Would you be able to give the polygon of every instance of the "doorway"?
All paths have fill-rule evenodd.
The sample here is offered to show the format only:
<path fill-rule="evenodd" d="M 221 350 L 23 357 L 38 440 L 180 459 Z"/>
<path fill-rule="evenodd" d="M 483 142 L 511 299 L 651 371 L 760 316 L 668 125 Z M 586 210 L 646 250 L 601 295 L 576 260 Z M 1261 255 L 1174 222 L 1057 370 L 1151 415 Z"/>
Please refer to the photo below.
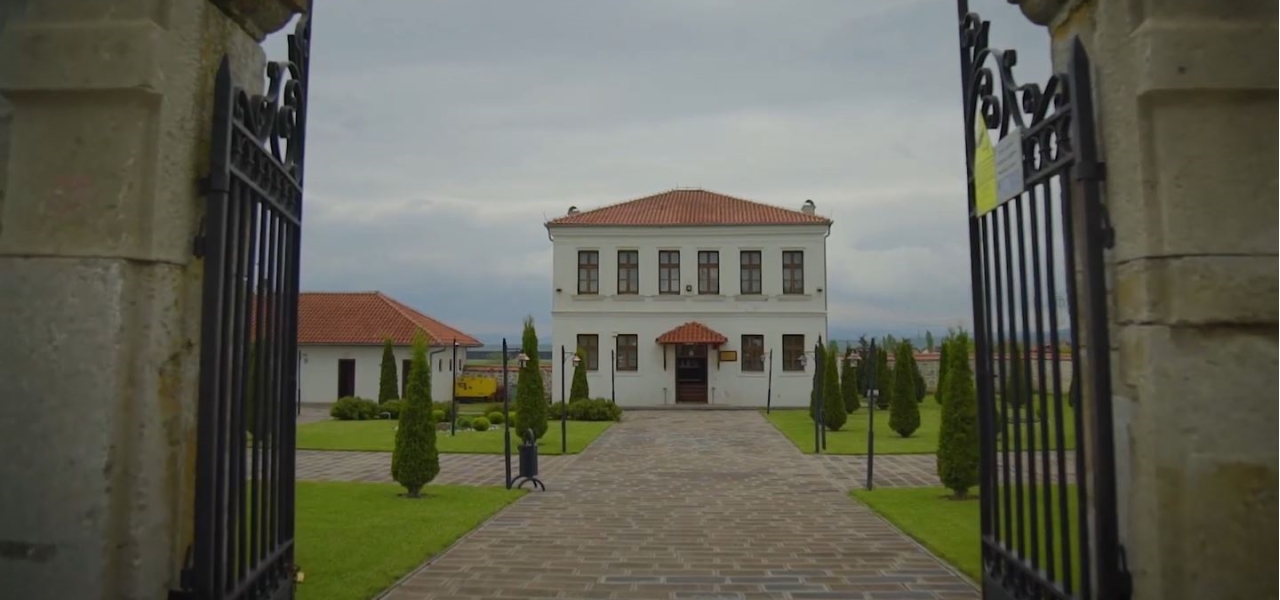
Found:
<path fill-rule="evenodd" d="M 676 403 L 706 403 L 708 396 L 708 347 L 704 344 L 681 344 L 676 347 L 676 364 L 675 375 Z"/>

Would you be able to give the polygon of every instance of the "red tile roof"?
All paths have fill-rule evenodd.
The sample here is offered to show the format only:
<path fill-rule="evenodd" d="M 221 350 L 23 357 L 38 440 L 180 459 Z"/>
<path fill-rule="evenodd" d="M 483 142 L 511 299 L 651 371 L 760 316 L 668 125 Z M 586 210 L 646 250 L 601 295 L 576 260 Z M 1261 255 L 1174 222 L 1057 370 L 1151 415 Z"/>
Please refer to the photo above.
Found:
<path fill-rule="evenodd" d="M 471 347 L 483 345 L 480 341 L 460 331 L 423 314 L 379 292 L 304 292 L 299 295 L 298 322 L 298 344 L 348 344 L 352 345 L 381 344 L 389 337 L 395 345 L 410 345 L 419 331 L 426 333 L 430 345 L 449 345 L 456 339 L 459 345 Z"/>
<path fill-rule="evenodd" d="M 546 226 L 669 226 L 692 225 L 829 225 L 833 222 L 828 218 L 699 189 L 677 189 L 629 201 L 560 217 L 547 222 Z"/>
<path fill-rule="evenodd" d="M 728 341 L 725 336 L 698 322 L 687 322 L 659 336 L 656 340 L 658 344 L 700 344 L 723 345 Z"/>

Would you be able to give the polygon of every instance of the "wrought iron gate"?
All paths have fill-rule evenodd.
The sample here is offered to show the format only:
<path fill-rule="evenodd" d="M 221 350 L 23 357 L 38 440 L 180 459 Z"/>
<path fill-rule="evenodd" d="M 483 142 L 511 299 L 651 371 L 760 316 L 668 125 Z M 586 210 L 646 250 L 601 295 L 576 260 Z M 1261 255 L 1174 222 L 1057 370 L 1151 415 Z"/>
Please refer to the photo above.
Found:
<path fill-rule="evenodd" d="M 1099 191 L 1104 166 L 1097 160 L 1089 60 L 1081 43 L 1076 39 L 1067 73 L 1052 75 L 1044 86 L 1017 83 L 1013 75 L 1017 53 L 988 47 L 989 23 L 967 9 L 967 0 L 958 0 L 970 219 L 969 226 L 981 445 L 981 518 L 984 598 L 1002 599 L 1123 599 L 1131 592 L 1117 525 L 1108 328 L 1103 250 L 1113 237 Z M 1090 394 L 1078 393 L 1087 384 Z"/>
<path fill-rule="evenodd" d="M 294 397 L 297 386 L 296 336 L 310 20 L 305 14 L 289 37 L 289 60 L 266 65 L 267 89 L 263 95 L 251 94 L 235 82 L 225 57 L 217 74 L 209 175 L 203 183 L 208 209 L 194 252 L 204 259 L 204 276 L 194 541 L 183 573 L 182 590 L 171 597 L 196 600 L 292 599 L 294 583 Z"/>

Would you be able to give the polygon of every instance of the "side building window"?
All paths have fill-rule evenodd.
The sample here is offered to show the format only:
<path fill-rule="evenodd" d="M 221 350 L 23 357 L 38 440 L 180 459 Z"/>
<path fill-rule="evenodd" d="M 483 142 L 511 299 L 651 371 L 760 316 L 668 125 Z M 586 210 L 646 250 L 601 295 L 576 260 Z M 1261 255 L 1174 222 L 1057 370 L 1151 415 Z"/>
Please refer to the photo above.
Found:
<path fill-rule="evenodd" d="M 741 370 L 744 372 L 763 372 L 765 368 L 764 335 L 743 335 L 741 342 L 742 353 Z"/>
<path fill-rule="evenodd" d="M 659 294 L 680 294 L 680 251 L 663 250 L 659 252 Z"/>
<path fill-rule="evenodd" d="M 598 342 L 598 335 L 594 334 L 581 334 L 577 336 L 577 348 L 582 352 L 586 370 L 590 371 L 594 371 L 598 370 L 599 353 Z"/>
<path fill-rule="evenodd" d="M 616 369 L 619 371 L 638 371 L 638 336 L 634 334 L 623 334 L 617 336 L 616 359 Z"/>
<path fill-rule="evenodd" d="M 783 251 L 782 256 L 783 294 L 803 294 L 805 289 L 804 282 L 804 255 L 803 251 Z"/>
<path fill-rule="evenodd" d="M 599 294 L 599 255 L 598 251 L 578 251 L 578 294 Z"/>
<path fill-rule="evenodd" d="M 350 397 L 355 395 L 355 374 L 356 361 L 353 359 L 339 359 L 338 366 L 337 398 L 341 398 Z"/>
<path fill-rule="evenodd" d="M 740 294 L 749 295 L 757 295 L 762 293 L 762 272 L 761 268 L 762 258 L 761 250 L 747 250 L 740 253 Z"/>
<path fill-rule="evenodd" d="M 782 335 L 782 369 L 785 371 L 806 371 L 801 359 L 805 352 L 805 335 Z"/>
<path fill-rule="evenodd" d="M 617 258 L 617 270 L 618 274 L 617 289 L 617 294 L 639 294 L 639 252 L 635 250 L 619 250 Z"/>
<path fill-rule="evenodd" d="M 698 251 L 698 293 L 703 294 L 712 295 L 719 294 L 720 290 L 719 281 L 719 251 Z"/>

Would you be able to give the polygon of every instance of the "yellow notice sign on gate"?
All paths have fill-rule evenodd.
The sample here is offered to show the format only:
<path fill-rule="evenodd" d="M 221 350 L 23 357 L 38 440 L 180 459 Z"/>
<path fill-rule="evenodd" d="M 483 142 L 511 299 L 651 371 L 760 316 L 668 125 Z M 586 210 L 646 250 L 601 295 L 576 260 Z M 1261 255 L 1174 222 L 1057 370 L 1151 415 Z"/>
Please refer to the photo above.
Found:
<path fill-rule="evenodd" d="M 973 123 L 975 145 L 973 165 L 974 205 L 974 216 L 981 216 L 993 210 L 998 205 L 995 151 L 983 119 L 981 115 L 977 115 Z"/>

